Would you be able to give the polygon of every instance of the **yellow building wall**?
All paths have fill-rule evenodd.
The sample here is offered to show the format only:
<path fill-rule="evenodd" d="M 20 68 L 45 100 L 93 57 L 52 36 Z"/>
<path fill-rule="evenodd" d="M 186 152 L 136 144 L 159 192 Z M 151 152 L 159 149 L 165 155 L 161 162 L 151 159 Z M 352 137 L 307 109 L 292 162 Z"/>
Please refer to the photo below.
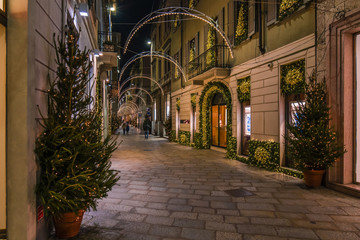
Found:
<path fill-rule="evenodd" d="M 6 229 L 6 28 L 2 25 L 0 25 L 0 229 Z"/>

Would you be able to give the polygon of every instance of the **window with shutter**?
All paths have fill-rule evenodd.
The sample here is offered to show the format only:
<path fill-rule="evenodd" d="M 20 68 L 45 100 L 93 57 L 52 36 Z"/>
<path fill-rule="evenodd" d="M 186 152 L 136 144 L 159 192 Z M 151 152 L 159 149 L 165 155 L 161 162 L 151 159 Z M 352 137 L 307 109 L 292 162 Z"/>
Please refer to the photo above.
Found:
<path fill-rule="evenodd" d="M 198 34 L 196 34 L 194 39 L 195 41 L 194 43 L 195 57 L 198 57 L 200 52 L 199 51 L 199 32 L 196 33 Z"/>
<path fill-rule="evenodd" d="M 268 26 L 272 24 L 276 21 L 277 15 L 278 4 L 278 0 L 267 0 L 267 13 L 266 18 L 267 24 Z"/>
<path fill-rule="evenodd" d="M 204 48 L 206 52 L 207 46 L 208 36 L 209 26 L 210 25 L 206 24 L 204 26 Z"/>
<path fill-rule="evenodd" d="M 228 15 L 228 24 L 227 35 L 232 45 L 233 43 L 234 45 L 234 15 L 235 17 L 234 10 L 234 5 L 235 5 L 234 1 L 230 1 L 229 3 L 228 1 L 228 7 L 227 11 Z"/>
<path fill-rule="evenodd" d="M 256 21 L 255 14 L 256 16 L 255 0 L 249 0 L 248 5 L 248 35 L 251 36 L 256 32 L 255 21 Z"/>
<path fill-rule="evenodd" d="M 222 9 L 219 13 L 217 17 L 217 22 L 218 26 L 222 29 L 224 29 L 224 13 L 225 9 L 223 7 Z M 216 31 L 216 44 L 222 44 L 223 40 L 223 39 L 220 34 Z"/>

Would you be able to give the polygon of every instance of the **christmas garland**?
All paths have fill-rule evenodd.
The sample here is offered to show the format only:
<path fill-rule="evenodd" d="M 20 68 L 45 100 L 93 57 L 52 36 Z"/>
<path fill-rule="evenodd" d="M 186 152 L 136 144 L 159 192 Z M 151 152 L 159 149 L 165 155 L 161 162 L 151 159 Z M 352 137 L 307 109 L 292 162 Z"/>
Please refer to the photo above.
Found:
<path fill-rule="evenodd" d="M 272 170 L 274 170 L 280 167 L 280 156 L 279 143 L 268 141 L 264 141 L 250 140 L 249 143 L 249 156 L 248 160 L 250 164 L 265 168 Z"/>
<path fill-rule="evenodd" d="M 240 5 L 239 9 L 237 22 L 235 34 L 235 45 L 237 45 L 241 43 L 243 41 L 247 39 L 248 35 L 248 3 L 247 1 L 245 2 L 241 2 L 239 3 Z"/>
<path fill-rule="evenodd" d="M 191 105 L 194 109 L 196 106 L 196 94 L 192 94 L 191 97 Z"/>
<path fill-rule="evenodd" d="M 305 59 L 302 59 L 295 62 L 290 63 L 286 65 L 281 66 L 281 74 L 280 78 L 281 86 L 281 92 L 283 95 L 298 94 L 303 93 L 305 90 Z"/>
<path fill-rule="evenodd" d="M 179 25 L 180 21 L 180 14 L 176 14 L 174 19 L 173 28 L 174 33 L 175 31 Z"/>
<path fill-rule="evenodd" d="M 190 144 L 190 137 L 191 135 L 189 131 L 185 131 L 179 130 L 179 138 L 178 143 L 181 143 L 179 144 L 189 146 Z"/>
<path fill-rule="evenodd" d="M 176 107 L 179 112 L 180 110 L 180 98 L 177 98 L 176 101 Z"/>
<path fill-rule="evenodd" d="M 199 131 L 201 135 L 202 141 L 202 148 L 206 149 L 210 148 L 211 131 L 210 126 L 211 128 L 210 118 L 211 106 L 211 102 L 215 94 L 218 93 L 222 94 L 226 102 L 227 110 L 227 146 L 232 133 L 232 113 L 231 94 L 228 88 L 223 83 L 219 82 L 210 82 L 206 86 L 202 92 L 199 103 L 200 107 L 200 114 Z"/>
<path fill-rule="evenodd" d="M 206 59 L 206 63 L 208 67 L 211 66 L 211 67 L 214 66 L 216 58 L 215 45 L 215 30 L 213 27 L 209 27 L 207 39 L 207 43 L 206 48 L 207 48 Z"/>
<path fill-rule="evenodd" d="M 251 90 L 250 76 L 249 76 L 237 80 L 237 86 L 238 100 L 241 102 L 250 101 L 250 88 Z"/>
<path fill-rule="evenodd" d="M 279 7 L 279 20 L 281 20 L 295 12 L 295 11 L 299 9 L 299 7 L 303 4 L 303 0 L 282 0 Z"/>

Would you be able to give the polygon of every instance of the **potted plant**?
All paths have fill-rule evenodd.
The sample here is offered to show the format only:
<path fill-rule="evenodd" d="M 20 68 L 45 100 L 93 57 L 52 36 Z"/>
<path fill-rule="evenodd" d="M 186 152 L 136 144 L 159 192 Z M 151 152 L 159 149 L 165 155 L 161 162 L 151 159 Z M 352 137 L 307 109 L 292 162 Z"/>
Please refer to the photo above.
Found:
<path fill-rule="evenodd" d="M 40 168 L 40 174 L 36 188 L 36 192 L 44 209 L 46 216 L 52 216 L 54 221 L 56 234 L 59 238 L 69 238 L 77 235 L 79 231 L 83 212 L 90 208 L 96 209 L 97 200 L 106 197 L 108 192 L 115 185 L 119 178 L 118 171 L 111 170 L 110 156 L 117 146 L 116 140 L 109 137 L 103 139 L 101 119 L 96 108 L 90 110 L 89 106 L 93 100 L 87 93 L 86 89 L 89 82 L 90 63 L 88 58 L 89 54 L 88 50 L 81 51 L 77 43 L 79 38 L 71 26 L 65 35 L 65 41 L 59 38 L 53 41 L 56 49 L 57 77 L 55 81 L 49 81 L 49 88 L 46 93 L 48 98 L 48 107 L 46 115 L 40 111 L 42 120 L 40 123 L 43 129 L 36 141 L 35 151 L 38 164 Z"/>
<path fill-rule="evenodd" d="M 293 116 L 293 120 L 287 125 L 288 129 L 288 135 L 286 136 L 288 151 L 288 157 L 294 160 L 296 167 L 304 172 L 304 176 L 305 184 L 310 187 L 317 187 L 321 185 L 321 182 L 326 169 L 332 166 L 337 159 L 345 153 L 344 146 L 339 145 L 337 141 L 336 133 L 330 125 L 329 108 L 327 104 L 326 80 L 318 81 L 314 75 L 309 79 L 309 83 L 305 84 L 305 103 L 299 102 L 299 107 Z"/>

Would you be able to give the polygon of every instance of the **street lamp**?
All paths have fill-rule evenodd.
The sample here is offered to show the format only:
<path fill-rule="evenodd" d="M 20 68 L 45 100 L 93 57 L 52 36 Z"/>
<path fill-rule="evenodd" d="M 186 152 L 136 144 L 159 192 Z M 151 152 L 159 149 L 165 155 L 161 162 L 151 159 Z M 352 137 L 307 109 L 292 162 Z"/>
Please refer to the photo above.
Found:
<path fill-rule="evenodd" d="M 150 65 L 152 63 L 152 59 L 153 45 L 151 41 L 148 41 L 147 44 L 150 45 L 150 58 L 151 60 Z"/>
<path fill-rule="evenodd" d="M 78 9 L 81 16 L 88 16 L 89 8 L 88 4 L 86 3 L 78 3 Z"/>
<path fill-rule="evenodd" d="M 109 12 L 109 41 L 112 41 L 112 26 L 111 13 L 116 11 L 116 3 L 115 3 L 110 7 L 108 8 Z"/>

